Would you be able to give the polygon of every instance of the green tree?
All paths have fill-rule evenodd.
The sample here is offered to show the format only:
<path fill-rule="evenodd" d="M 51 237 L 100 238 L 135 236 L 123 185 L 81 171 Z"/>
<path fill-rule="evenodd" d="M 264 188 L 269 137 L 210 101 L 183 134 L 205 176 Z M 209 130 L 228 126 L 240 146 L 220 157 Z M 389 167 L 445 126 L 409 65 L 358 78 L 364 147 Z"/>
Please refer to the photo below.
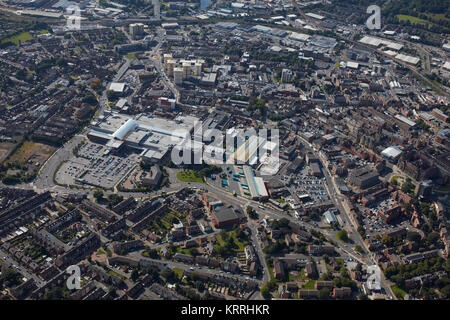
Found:
<path fill-rule="evenodd" d="M 336 235 L 336 237 L 340 240 L 344 242 L 348 242 L 349 238 L 348 237 L 347 231 L 343 229 L 339 231 L 338 231 Z"/>
<path fill-rule="evenodd" d="M 97 202 L 101 201 L 102 200 L 104 195 L 102 190 L 98 189 L 94 191 L 93 195 Z"/>
<path fill-rule="evenodd" d="M 418 242 L 420 242 L 421 236 L 420 238 L 420 234 L 416 232 L 408 231 L 407 234 L 407 239 L 411 241 Z"/>
<path fill-rule="evenodd" d="M 138 280 L 139 276 L 139 272 L 135 269 L 131 272 L 131 276 L 130 277 L 133 282 L 136 282 Z"/>
<path fill-rule="evenodd" d="M 269 288 L 269 284 L 267 281 L 261 288 L 260 293 L 261 291 L 261 296 L 266 300 L 270 300 L 271 296 Z"/>

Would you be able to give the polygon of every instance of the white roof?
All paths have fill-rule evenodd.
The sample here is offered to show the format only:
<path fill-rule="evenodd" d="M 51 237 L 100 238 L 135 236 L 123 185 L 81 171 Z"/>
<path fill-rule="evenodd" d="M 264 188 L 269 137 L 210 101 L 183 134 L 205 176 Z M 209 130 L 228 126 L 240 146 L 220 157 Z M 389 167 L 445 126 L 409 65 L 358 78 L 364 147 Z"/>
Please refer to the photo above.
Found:
<path fill-rule="evenodd" d="M 395 118 L 403 122 L 412 127 L 413 126 L 417 125 L 416 124 L 415 122 L 399 114 L 400 115 L 396 115 Z"/>
<path fill-rule="evenodd" d="M 313 18 L 321 20 L 325 18 L 326 17 L 313 13 L 306 13 L 305 15 Z"/>
<path fill-rule="evenodd" d="M 398 147 L 394 146 L 390 146 L 382 151 L 381 154 L 386 157 L 391 158 L 395 158 L 399 156 L 402 152 Z"/>
<path fill-rule="evenodd" d="M 120 128 L 113 133 L 113 137 L 121 140 L 132 130 L 137 127 L 138 124 L 137 121 L 132 119 L 128 119 Z"/>
<path fill-rule="evenodd" d="M 125 87 L 125 83 L 121 83 L 113 82 L 110 84 L 109 90 L 111 90 L 115 92 L 123 92 Z"/>
<path fill-rule="evenodd" d="M 301 33 L 294 32 L 293 31 L 289 37 L 289 39 L 290 39 L 298 41 L 305 41 L 309 39 L 310 37 L 309 35 Z"/>
<path fill-rule="evenodd" d="M 450 70 L 450 61 L 449 61 L 445 62 L 445 64 L 443 66 L 445 69 Z"/>
<path fill-rule="evenodd" d="M 359 65 L 360 64 L 355 62 L 349 61 L 347 63 L 347 67 L 355 69 L 358 69 Z"/>
<path fill-rule="evenodd" d="M 403 44 L 394 42 L 388 40 L 370 36 L 364 36 L 359 42 L 373 46 L 377 47 L 381 45 L 384 45 L 390 49 L 399 51 L 403 46 Z"/>
<path fill-rule="evenodd" d="M 395 58 L 400 60 L 411 64 L 416 65 L 420 60 L 419 58 L 406 55 L 402 54 L 398 54 Z"/>

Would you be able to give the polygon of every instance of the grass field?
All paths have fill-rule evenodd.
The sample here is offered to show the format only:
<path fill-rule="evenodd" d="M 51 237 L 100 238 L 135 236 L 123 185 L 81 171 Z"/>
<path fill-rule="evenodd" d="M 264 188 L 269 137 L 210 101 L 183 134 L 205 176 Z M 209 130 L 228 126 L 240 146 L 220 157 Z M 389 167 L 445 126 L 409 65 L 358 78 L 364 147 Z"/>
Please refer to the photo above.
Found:
<path fill-rule="evenodd" d="M 129 59 L 134 59 L 136 57 L 134 53 L 130 53 L 124 56 Z"/>
<path fill-rule="evenodd" d="M 13 143 L 5 142 L 4 143 L 0 143 L 0 161 L 3 161 L 14 148 L 14 144 Z"/>
<path fill-rule="evenodd" d="M 17 44 L 26 42 L 33 39 L 31 35 L 27 32 L 23 32 L 19 34 L 9 38 L 3 40 L 2 43 L 10 41 L 17 45 Z"/>
<path fill-rule="evenodd" d="M 432 20 L 441 20 L 450 21 L 450 18 L 448 18 L 442 13 L 443 14 L 438 14 L 426 13 L 425 15 L 429 17 Z"/>
<path fill-rule="evenodd" d="M 418 24 L 427 25 L 431 24 L 431 23 L 425 20 L 412 16 L 399 14 L 395 16 L 400 20 L 398 21 L 408 21 L 412 24 Z"/>
<path fill-rule="evenodd" d="M 41 161 L 46 159 L 55 149 L 54 147 L 48 146 L 40 143 L 36 143 L 31 141 L 25 141 L 22 146 L 11 155 L 9 161 L 13 162 L 16 161 L 22 164 L 26 164 L 28 160 L 32 157 L 37 161 Z"/>
<path fill-rule="evenodd" d="M 173 270 L 179 279 L 181 279 L 183 275 L 184 271 L 183 269 L 178 268 L 174 268 L 171 270 Z"/>
<path fill-rule="evenodd" d="M 195 171 L 181 171 L 176 174 L 177 179 L 183 182 L 194 182 L 203 183 L 203 179 L 202 178 L 197 176 Z"/>
<path fill-rule="evenodd" d="M 110 270 L 109 269 L 108 274 L 117 276 L 123 280 L 127 279 L 122 275 L 112 270 Z"/>
<path fill-rule="evenodd" d="M 302 289 L 306 289 L 311 290 L 315 288 L 315 284 L 316 280 L 310 280 L 310 281 L 303 285 L 302 288 Z"/>
<path fill-rule="evenodd" d="M 307 280 L 309 278 L 305 275 L 303 267 L 299 272 L 298 270 L 298 275 L 294 275 L 292 271 L 290 272 L 288 277 L 289 281 Z M 297 273 L 297 271 L 294 272 Z"/>
<path fill-rule="evenodd" d="M 408 294 L 405 291 L 395 285 L 391 286 L 391 288 L 393 292 L 397 298 L 403 300 L 405 295 Z"/>
<path fill-rule="evenodd" d="M 236 235 L 235 231 L 233 231 L 229 232 L 229 233 L 237 246 L 238 247 L 232 250 L 235 251 L 235 252 L 244 250 L 246 243 L 239 240 L 236 236 Z M 223 246 L 225 242 L 223 240 L 220 234 L 218 234 L 216 235 L 217 243 L 221 246 Z"/>

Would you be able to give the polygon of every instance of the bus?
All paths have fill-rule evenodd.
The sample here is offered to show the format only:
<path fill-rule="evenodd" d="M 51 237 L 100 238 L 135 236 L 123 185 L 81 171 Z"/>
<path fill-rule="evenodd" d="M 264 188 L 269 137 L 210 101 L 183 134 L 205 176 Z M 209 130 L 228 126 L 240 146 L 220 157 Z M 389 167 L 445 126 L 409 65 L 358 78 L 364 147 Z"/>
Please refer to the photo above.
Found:
<path fill-rule="evenodd" d="M 239 174 L 233 174 L 234 177 L 239 177 Z"/>
<path fill-rule="evenodd" d="M 227 180 L 222 180 L 222 184 L 223 186 L 227 186 L 228 184 Z"/>
<path fill-rule="evenodd" d="M 244 183 L 241 183 L 241 186 L 246 187 L 248 187 L 248 185 Z"/>
<path fill-rule="evenodd" d="M 216 178 L 215 174 L 211 174 L 211 179 L 213 180 L 217 179 Z"/>
<path fill-rule="evenodd" d="M 239 181 L 239 178 L 237 177 L 233 177 L 234 182 L 235 181 Z"/>

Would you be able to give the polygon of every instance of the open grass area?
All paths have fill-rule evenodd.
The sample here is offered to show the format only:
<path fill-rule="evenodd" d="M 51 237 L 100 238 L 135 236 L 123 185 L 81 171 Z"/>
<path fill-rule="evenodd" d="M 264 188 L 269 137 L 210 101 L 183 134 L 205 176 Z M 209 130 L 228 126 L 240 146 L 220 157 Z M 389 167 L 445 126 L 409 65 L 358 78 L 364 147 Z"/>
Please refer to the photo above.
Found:
<path fill-rule="evenodd" d="M 125 57 L 129 59 L 134 59 L 136 57 L 134 53 L 128 53 L 130 54 L 126 54 Z"/>
<path fill-rule="evenodd" d="M 122 279 L 123 280 L 127 279 L 122 275 L 112 270 L 110 270 L 109 269 L 108 274 L 117 276 L 118 277 Z"/>
<path fill-rule="evenodd" d="M 183 275 L 184 271 L 183 269 L 178 268 L 174 268 L 172 269 L 179 279 L 181 279 Z"/>
<path fill-rule="evenodd" d="M 315 288 L 315 284 L 316 280 L 310 280 L 310 281 L 303 285 L 302 288 L 302 289 L 306 289 L 311 290 Z"/>
<path fill-rule="evenodd" d="M 14 144 L 13 143 L 5 142 L 4 143 L 0 143 L 0 161 L 3 161 L 14 148 Z"/>
<path fill-rule="evenodd" d="M 289 281 L 296 281 L 303 280 L 307 280 L 308 278 L 305 274 L 303 270 L 305 269 L 300 270 L 297 275 L 297 271 L 293 272 L 289 272 L 289 276 L 288 277 Z"/>
<path fill-rule="evenodd" d="M 16 161 L 22 164 L 26 164 L 26 163 L 33 155 L 38 160 L 42 160 L 47 158 L 56 148 L 49 146 L 31 141 L 25 141 L 21 147 L 14 152 L 8 160 L 12 162 Z"/>
<path fill-rule="evenodd" d="M 408 21 L 412 24 L 418 24 L 427 25 L 431 24 L 431 23 L 425 20 L 412 16 L 400 14 L 395 16 L 400 20 L 398 21 Z"/>
<path fill-rule="evenodd" d="M 336 233 L 336 238 L 342 242 L 347 243 L 349 242 L 349 240 L 347 232 L 344 230 L 340 230 L 340 231 Z"/>
<path fill-rule="evenodd" d="M 392 285 L 394 286 L 391 286 L 391 288 L 393 292 L 397 298 L 403 300 L 405 295 L 407 294 L 406 292 L 397 286 L 396 285 Z"/>
<path fill-rule="evenodd" d="M 176 174 L 177 179 L 183 182 L 194 182 L 203 183 L 203 181 L 202 177 L 198 176 L 198 174 L 194 171 L 181 171 Z"/>
<path fill-rule="evenodd" d="M 16 35 L 9 38 L 3 40 L 2 43 L 11 41 L 12 42 L 17 45 L 17 44 L 26 42 L 33 39 L 31 35 L 27 32 L 23 32 L 21 33 Z"/>
<path fill-rule="evenodd" d="M 240 240 L 236 237 L 236 233 L 233 229 L 233 231 L 230 231 L 229 233 L 233 239 L 235 244 L 237 245 L 237 248 L 234 248 L 233 251 L 235 251 L 235 252 L 244 250 L 244 248 L 247 243 L 244 242 Z M 223 246 L 225 243 L 220 234 L 217 234 L 216 237 L 218 245 Z"/>
<path fill-rule="evenodd" d="M 438 14 L 428 13 L 426 13 L 424 14 L 430 18 L 430 20 L 441 20 L 450 21 L 450 18 L 447 18 L 444 13 Z"/>

